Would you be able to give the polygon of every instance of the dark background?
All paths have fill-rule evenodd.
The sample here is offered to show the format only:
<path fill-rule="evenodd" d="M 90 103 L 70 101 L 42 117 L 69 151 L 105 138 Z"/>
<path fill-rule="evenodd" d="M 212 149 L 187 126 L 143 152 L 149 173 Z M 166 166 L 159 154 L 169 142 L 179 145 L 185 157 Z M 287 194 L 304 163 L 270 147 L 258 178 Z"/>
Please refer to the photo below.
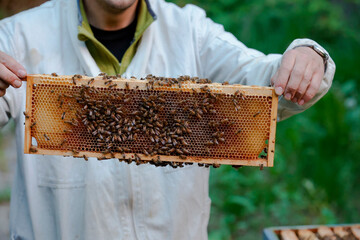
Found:
<path fill-rule="evenodd" d="M 311 38 L 327 49 L 337 65 L 337 69 L 332 88 L 326 96 L 310 109 L 278 124 L 275 163 L 274 167 L 261 171 L 257 168 L 247 167 L 237 170 L 224 166 L 219 169 L 211 170 L 210 193 L 212 200 L 212 207 L 209 231 L 209 239 L 261 239 L 261 230 L 267 226 L 286 225 L 343 223 L 360 222 L 360 98 L 360 16 L 360 0 L 335 1 L 315 0 L 204 0 L 198 1 L 174 0 L 180 7 L 190 2 L 205 9 L 209 17 L 221 24 L 249 47 L 257 49 L 265 53 L 282 53 L 295 38 Z M 5 153 L 9 151 L 8 142 L 12 135 L 12 130 L 0 134 L 0 177 L 14 173 L 8 160 L 14 158 Z M 12 0 L 0 0 L 0 17 L 5 17 L 44 1 Z M 9 199 L 10 180 L 8 184 L 0 184 L 0 201 L 5 207 Z M 15 145 L 10 150 L 15 155 Z"/>

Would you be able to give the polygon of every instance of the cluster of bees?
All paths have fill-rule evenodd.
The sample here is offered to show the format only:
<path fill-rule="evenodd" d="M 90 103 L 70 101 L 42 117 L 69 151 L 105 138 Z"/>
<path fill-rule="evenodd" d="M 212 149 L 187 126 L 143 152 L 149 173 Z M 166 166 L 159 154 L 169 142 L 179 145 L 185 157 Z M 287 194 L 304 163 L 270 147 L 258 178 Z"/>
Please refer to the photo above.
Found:
<path fill-rule="evenodd" d="M 201 84 L 208 84 L 212 83 L 211 80 L 210 80 L 206 78 L 192 77 L 185 75 L 186 76 L 181 76 L 178 78 L 173 78 L 157 77 L 150 74 L 145 77 L 146 78 L 141 78 L 141 80 L 147 80 L 148 82 L 148 89 L 153 89 L 154 85 L 163 86 L 168 86 L 168 87 L 177 85 L 180 88 L 182 88 L 182 83 L 187 82 Z M 107 74 L 102 74 L 104 79 L 110 77 L 105 75 Z M 130 78 L 134 78 L 136 77 L 132 77 Z"/>
<path fill-rule="evenodd" d="M 182 167 L 186 164 L 193 164 L 191 163 L 161 161 L 159 155 L 177 156 L 181 159 L 186 159 L 191 154 L 188 148 L 188 143 L 186 139 L 192 132 L 189 126 L 189 121 L 181 118 L 177 117 L 177 110 L 171 110 L 168 114 L 164 112 L 164 104 L 166 103 L 165 92 L 154 91 L 146 96 L 142 96 L 136 109 L 131 110 L 127 104 L 134 100 L 131 91 L 137 90 L 130 90 L 128 84 L 125 85 L 125 91 L 102 92 L 97 88 L 91 87 L 92 79 L 86 85 L 82 85 L 79 94 L 69 95 L 63 94 L 59 96 L 60 107 L 62 107 L 64 97 L 73 98 L 82 106 L 81 110 L 76 110 L 77 121 L 82 123 L 90 134 L 96 139 L 96 144 L 99 149 L 102 149 L 103 159 L 114 158 L 116 153 L 123 153 L 123 159 L 119 159 L 128 163 L 135 162 L 137 164 L 148 163 L 158 166 Z M 188 117 L 192 117 L 200 119 L 206 113 L 215 114 L 214 104 L 220 101 L 219 95 L 213 94 L 207 86 L 199 90 L 203 93 L 201 102 L 189 103 L 183 100 L 179 102 L 184 113 L 188 113 Z M 197 83 L 210 83 L 209 79 L 204 79 L 192 78 L 185 76 L 178 78 L 161 78 L 148 75 L 147 77 L 149 90 L 154 89 L 154 85 L 165 86 L 170 86 L 177 85 L 180 87 L 183 82 L 190 81 Z M 135 153 L 133 159 L 127 159 L 125 153 L 134 153 L 131 144 L 127 144 L 128 147 L 120 147 L 121 143 L 132 143 L 130 142 L 146 139 L 150 144 L 145 144 L 141 152 L 146 156 L 154 157 L 149 161 L 144 161 Z M 219 131 L 217 126 L 212 126 L 217 130 L 213 135 L 213 139 L 212 144 L 217 144 L 225 142 L 224 133 Z M 116 84 L 111 81 L 117 77 L 102 75 L 106 85 L 110 88 Z M 81 76 L 76 75 L 72 77 L 74 85 Z M 63 121 L 69 124 L 77 126 L 76 121 Z M 200 163 L 199 166 L 209 167 L 210 164 L 204 164 Z M 221 166 L 218 164 L 211 164 L 215 168 Z M 78 152 L 73 150 L 75 156 Z M 205 146 L 210 147 L 209 142 Z M 62 116 L 64 120 L 65 111 Z M 224 124 L 229 121 L 225 120 Z M 97 98 L 93 97 L 95 94 Z"/>

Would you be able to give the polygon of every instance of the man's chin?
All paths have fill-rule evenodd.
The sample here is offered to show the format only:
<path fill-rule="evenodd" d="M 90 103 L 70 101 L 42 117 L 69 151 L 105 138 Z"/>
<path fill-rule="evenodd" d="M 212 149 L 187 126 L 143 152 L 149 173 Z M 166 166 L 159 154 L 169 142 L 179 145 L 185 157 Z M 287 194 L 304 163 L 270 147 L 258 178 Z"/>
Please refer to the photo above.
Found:
<path fill-rule="evenodd" d="M 138 1 L 136 0 L 95 0 L 98 1 L 100 5 L 104 8 L 104 10 L 110 13 L 117 14 L 115 13 L 120 13 L 124 11 L 130 7 Z"/>

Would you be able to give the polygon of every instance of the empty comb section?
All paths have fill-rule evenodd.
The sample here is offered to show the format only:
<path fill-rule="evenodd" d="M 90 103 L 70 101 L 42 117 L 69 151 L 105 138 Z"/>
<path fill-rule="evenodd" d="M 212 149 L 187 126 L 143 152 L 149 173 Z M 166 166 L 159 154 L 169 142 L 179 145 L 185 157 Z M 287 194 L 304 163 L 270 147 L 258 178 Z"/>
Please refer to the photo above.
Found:
<path fill-rule="evenodd" d="M 326 226 L 322 226 L 320 227 L 319 227 L 317 232 L 319 236 L 323 239 L 328 240 L 337 240 L 337 237 L 336 236 L 330 228 Z"/>
<path fill-rule="evenodd" d="M 297 236 L 296 236 L 295 232 L 294 232 L 290 230 L 285 230 L 281 231 L 280 235 L 282 240 L 298 240 Z"/>
<path fill-rule="evenodd" d="M 175 167 L 193 163 L 206 166 L 212 165 L 216 167 L 222 164 L 273 167 L 277 107 L 277 97 L 274 92 L 273 88 L 236 85 L 224 85 L 210 82 L 205 79 L 191 78 L 186 76 L 178 78 L 160 78 L 149 76 L 143 80 L 118 78 L 104 75 L 93 78 L 78 75 L 70 76 L 59 76 L 55 75 L 30 75 L 27 79 L 27 94 L 25 126 L 25 153 L 60 155 L 80 157 L 95 157 L 99 159 L 119 158 L 128 162 L 134 161 L 138 164 L 149 162 L 160 166 L 169 164 Z"/>
<path fill-rule="evenodd" d="M 360 226 L 352 226 L 351 229 L 352 234 L 358 239 L 360 239 Z"/>
<path fill-rule="evenodd" d="M 298 230 L 298 232 L 299 240 L 319 240 L 313 232 L 307 229 L 302 229 Z"/>

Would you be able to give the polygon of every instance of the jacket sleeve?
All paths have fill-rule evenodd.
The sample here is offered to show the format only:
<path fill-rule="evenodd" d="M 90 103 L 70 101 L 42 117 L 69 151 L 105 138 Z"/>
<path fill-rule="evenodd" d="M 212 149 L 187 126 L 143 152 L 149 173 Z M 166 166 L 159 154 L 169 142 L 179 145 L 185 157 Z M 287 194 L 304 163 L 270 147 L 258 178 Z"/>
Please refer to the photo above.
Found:
<path fill-rule="evenodd" d="M 192 16 L 196 16 L 193 23 L 196 25 L 196 32 L 199 57 L 202 75 L 210 79 L 214 82 L 222 82 L 227 81 L 231 84 L 256 85 L 261 86 L 269 86 L 271 77 L 275 74 L 280 65 L 282 56 L 281 54 L 272 54 L 266 55 L 256 50 L 247 47 L 235 38 L 232 34 L 225 31 L 221 25 L 215 23 L 205 16 L 204 10 L 196 8 L 196 13 Z M 302 106 L 280 97 L 278 108 L 278 120 L 280 121 L 305 110 L 317 102 L 330 88 L 333 78 L 335 70 L 335 65 L 331 57 L 327 64 L 327 68 L 319 90 L 315 97 L 307 103 Z M 315 44 L 320 47 L 316 42 L 308 39 L 299 39 L 292 42 L 286 51 L 303 44 Z"/>
<path fill-rule="evenodd" d="M 10 119 L 10 118 L 14 118 L 18 116 L 20 111 L 21 105 L 21 101 L 22 97 L 18 95 L 20 94 L 20 89 L 15 89 L 11 86 L 6 90 L 6 94 L 2 97 L 0 97 L 0 128 L 4 126 Z M 15 60 L 17 59 L 15 47 L 12 40 L 14 36 L 13 27 L 11 27 L 11 18 L 8 18 L 0 21 L 0 50 L 8 55 L 12 56 Z M 23 84 L 22 89 L 25 84 Z"/>

